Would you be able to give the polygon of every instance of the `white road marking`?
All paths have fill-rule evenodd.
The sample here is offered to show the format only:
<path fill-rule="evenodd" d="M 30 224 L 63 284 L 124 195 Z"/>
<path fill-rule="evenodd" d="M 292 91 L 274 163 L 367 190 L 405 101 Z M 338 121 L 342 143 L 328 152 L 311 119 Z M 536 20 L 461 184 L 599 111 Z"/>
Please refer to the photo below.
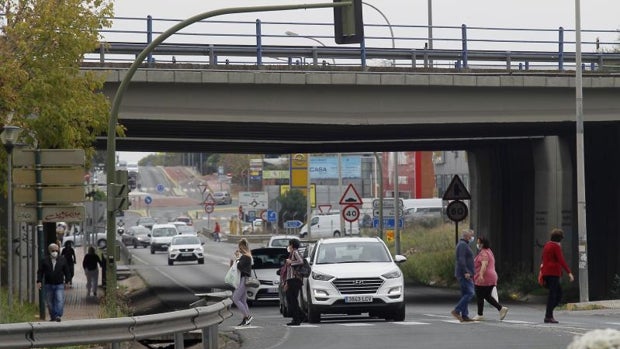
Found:
<path fill-rule="evenodd" d="M 360 327 L 369 326 L 373 326 L 376 324 L 364 323 L 343 323 L 338 325 L 349 327 Z"/>
<path fill-rule="evenodd" d="M 423 322 L 409 321 L 405 321 L 403 322 L 393 322 L 393 324 L 406 326 L 409 325 L 430 325 L 430 323 Z"/>

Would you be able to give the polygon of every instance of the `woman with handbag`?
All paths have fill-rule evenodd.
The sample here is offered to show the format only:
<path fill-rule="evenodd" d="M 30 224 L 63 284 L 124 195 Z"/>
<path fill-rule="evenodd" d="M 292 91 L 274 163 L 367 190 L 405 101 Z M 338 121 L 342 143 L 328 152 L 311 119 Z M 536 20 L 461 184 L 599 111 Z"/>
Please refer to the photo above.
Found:
<path fill-rule="evenodd" d="M 551 230 L 550 240 L 544 245 L 542 255 L 542 263 L 540 273 L 541 273 L 545 284 L 549 291 L 544 322 L 547 323 L 559 323 L 553 316 L 553 312 L 556 306 L 560 303 L 562 296 L 562 289 L 560 283 L 563 268 L 568 273 L 569 281 L 574 281 L 574 277 L 569 267 L 564 258 L 560 243 L 564 237 L 562 229 L 556 229 Z"/>
<path fill-rule="evenodd" d="M 253 261 L 251 253 L 246 239 L 241 239 L 238 244 L 238 250 L 235 251 L 235 260 L 230 261 L 231 266 L 235 263 L 237 263 L 237 269 L 239 273 L 239 283 L 235 289 L 232 296 L 233 302 L 239 310 L 244 316 L 241 322 L 238 326 L 245 326 L 250 324 L 254 317 L 250 313 L 247 301 L 246 287 L 245 283 L 247 278 L 251 276 L 251 273 Z"/>
<path fill-rule="evenodd" d="M 288 304 L 289 314 L 292 318 L 291 322 L 287 323 L 287 326 L 299 326 L 305 317 L 299 306 L 298 297 L 299 292 L 302 286 L 302 280 L 295 270 L 297 266 L 303 265 L 303 259 L 299 253 L 298 250 L 300 243 L 298 239 L 290 239 L 289 244 L 287 248 L 290 254 L 288 259 L 286 261 L 286 274 L 285 289 L 287 304 Z"/>

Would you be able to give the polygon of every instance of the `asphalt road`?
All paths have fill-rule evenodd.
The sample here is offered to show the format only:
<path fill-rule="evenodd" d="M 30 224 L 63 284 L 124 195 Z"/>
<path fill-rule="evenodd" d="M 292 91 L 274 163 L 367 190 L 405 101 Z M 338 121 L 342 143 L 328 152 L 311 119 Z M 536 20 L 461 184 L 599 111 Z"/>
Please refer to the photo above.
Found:
<path fill-rule="evenodd" d="M 341 349 L 378 348 L 386 346 L 390 348 L 462 348 L 467 345 L 476 348 L 565 348 L 575 336 L 596 328 L 620 328 L 620 309 L 585 311 L 556 311 L 556 317 L 561 323 L 553 325 L 543 323 L 544 305 L 516 302 L 505 303 L 510 309 L 505 321 L 499 321 L 497 311 L 487 304 L 485 311 L 486 321 L 471 323 L 458 323 L 449 313 L 458 297 L 458 291 L 423 287 L 407 287 L 407 319 L 402 322 L 390 322 L 365 316 L 345 317 L 336 315 L 324 316 L 319 324 L 305 324 L 292 328 L 285 325 L 289 320 L 280 315 L 277 303 L 255 304 L 251 307 L 255 319 L 250 327 L 236 327 L 242 316 L 234 309 L 234 316 L 224 321 L 220 328 L 220 332 L 231 332 L 240 336 L 243 349 L 269 349 L 294 347 L 298 349 L 335 348 Z M 222 281 L 235 244 L 207 241 L 205 245 L 207 253 L 205 264 L 200 265 L 190 262 L 167 266 L 165 252 L 151 255 L 148 249 L 133 250 L 137 270 L 168 310 L 187 308 L 188 304 L 198 299 L 194 294 L 209 291 L 213 288 L 225 287 Z M 476 307 L 473 302 L 470 306 L 470 311 L 474 316 Z"/>

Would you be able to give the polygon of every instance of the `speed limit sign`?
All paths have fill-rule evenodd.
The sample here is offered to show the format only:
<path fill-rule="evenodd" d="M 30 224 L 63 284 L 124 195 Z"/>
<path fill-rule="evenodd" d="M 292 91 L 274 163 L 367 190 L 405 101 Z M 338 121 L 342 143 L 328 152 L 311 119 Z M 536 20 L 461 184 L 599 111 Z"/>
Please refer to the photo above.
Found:
<path fill-rule="evenodd" d="M 205 207 L 205 212 L 209 214 L 214 212 L 214 206 L 210 204 L 206 204 Z"/>
<path fill-rule="evenodd" d="M 456 200 L 447 205 L 446 212 L 449 219 L 455 222 L 463 221 L 468 215 L 468 209 L 465 203 L 458 200 Z"/>
<path fill-rule="evenodd" d="M 352 222 L 356 221 L 359 217 L 360 213 L 358 207 L 357 207 L 353 205 L 346 205 L 342 213 L 342 218 L 343 216 L 344 220 L 348 222 Z"/>

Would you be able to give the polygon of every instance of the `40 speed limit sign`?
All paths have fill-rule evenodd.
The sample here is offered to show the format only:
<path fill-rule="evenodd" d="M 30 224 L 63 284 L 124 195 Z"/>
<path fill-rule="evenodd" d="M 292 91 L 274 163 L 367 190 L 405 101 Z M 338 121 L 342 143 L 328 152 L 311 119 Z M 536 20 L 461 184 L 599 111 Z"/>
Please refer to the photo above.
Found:
<path fill-rule="evenodd" d="M 357 207 L 353 205 L 348 205 L 346 206 L 345 206 L 342 212 L 342 216 L 345 221 L 349 222 L 353 222 L 357 220 L 359 218 L 360 214 L 358 207 Z"/>
<path fill-rule="evenodd" d="M 459 200 L 455 200 L 448 204 L 446 209 L 446 213 L 449 219 L 455 222 L 463 221 L 468 215 L 468 209 L 465 203 Z"/>

